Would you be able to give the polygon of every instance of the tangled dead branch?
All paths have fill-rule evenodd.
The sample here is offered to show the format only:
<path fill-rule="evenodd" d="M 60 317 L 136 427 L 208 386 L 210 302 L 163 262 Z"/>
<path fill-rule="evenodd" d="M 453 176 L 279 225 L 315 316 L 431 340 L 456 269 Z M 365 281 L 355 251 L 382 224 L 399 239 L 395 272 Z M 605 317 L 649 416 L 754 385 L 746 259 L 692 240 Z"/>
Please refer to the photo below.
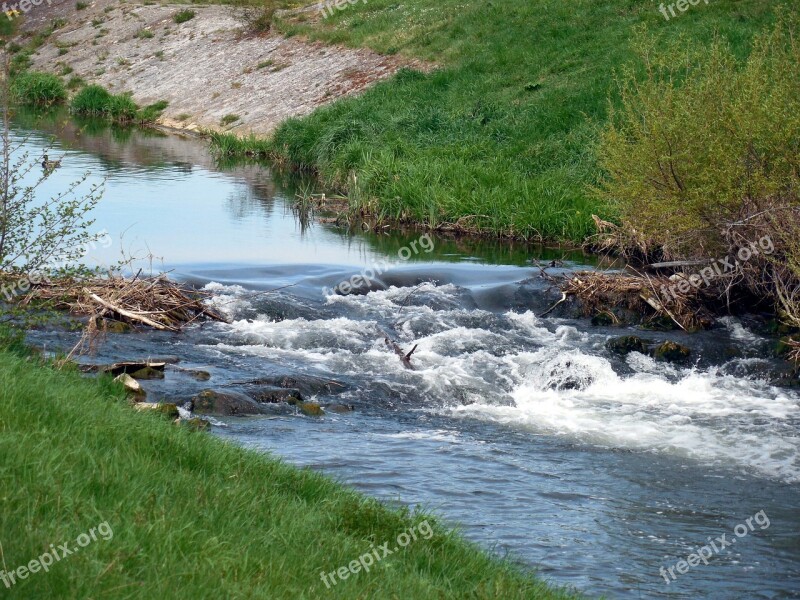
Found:
<path fill-rule="evenodd" d="M 710 312 L 705 308 L 701 292 L 694 288 L 687 293 L 675 292 L 674 280 L 664 276 L 653 276 L 646 274 L 629 274 L 586 271 L 577 273 L 562 284 L 562 291 L 568 297 L 575 297 L 580 301 L 582 309 L 587 316 L 601 313 L 612 314 L 615 307 L 622 307 L 638 313 L 669 318 L 682 329 L 689 331 L 708 327 L 712 320 Z M 662 290 L 671 290 L 667 294 Z"/>
<path fill-rule="evenodd" d="M 33 286 L 22 303 L 28 304 L 34 301 L 45 301 L 57 309 L 66 310 L 75 315 L 89 317 L 91 322 L 103 317 L 131 324 L 139 324 L 165 331 L 177 331 L 201 318 L 224 322 L 226 317 L 205 302 L 210 294 L 187 287 L 170 280 L 164 275 L 142 279 L 138 276 L 131 278 L 116 276 L 81 279 L 64 279 L 45 282 Z"/>

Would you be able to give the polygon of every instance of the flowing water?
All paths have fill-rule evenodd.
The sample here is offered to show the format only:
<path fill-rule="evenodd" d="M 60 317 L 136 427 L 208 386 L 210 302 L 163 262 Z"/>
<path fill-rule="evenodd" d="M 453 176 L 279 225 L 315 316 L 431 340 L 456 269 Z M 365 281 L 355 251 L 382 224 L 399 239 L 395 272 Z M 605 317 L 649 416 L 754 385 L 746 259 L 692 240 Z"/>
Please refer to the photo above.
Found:
<path fill-rule="evenodd" d="M 287 405 L 271 405 L 271 415 L 217 420 L 215 434 L 327 473 L 375 497 L 429 508 L 477 542 L 538 569 L 542 576 L 594 596 L 629 598 L 800 598 L 800 394 L 770 383 L 781 364 L 770 358 L 773 343 L 757 319 L 727 319 L 714 330 L 694 335 L 596 327 L 564 310 L 541 316 L 560 296 L 530 261 L 564 259 L 548 273 L 561 274 L 594 266 L 587 257 L 517 244 L 421 237 L 421 232 L 352 234 L 328 224 L 300 225 L 289 207 L 295 190 L 259 165 L 219 166 L 201 141 L 79 123 L 55 115 L 47 119 L 19 119 L 13 133 L 36 158 L 51 143 L 50 155 L 64 160 L 42 189 L 52 194 L 87 170 L 92 181 L 107 180 L 94 228 L 108 230 L 113 246 L 93 249 L 88 259 L 101 264 L 117 260 L 120 254 L 156 257 L 137 264 L 172 270 L 172 275 L 212 292 L 232 323 L 198 325 L 179 335 L 147 332 L 108 336 L 94 360 L 100 362 L 174 354 L 182 361 L 160 382 L 144 382 L 152 398 L 185 398 L 205 388 L 249 389 L 245 382 L 288 382 L 319 403 L 353 407 L 354 411 L 309 418 Z M 693 364 L 678 367 L 635 353 L 621 359 L 605 350 L 605 341 L 628 332 L 656 342 L 670 338 L 693 348 Z M 735 542 L 680 575 L 673 565 L 724 534 Z M 372 284 L 356 293 L 341 296 L 329 290 L 366 268 Z M 32 341 L 52 348 L 67 346 L 73 338 L 64 332 L 35 332 Z M 409 371 L 383 341 L 387 334 L 406 350 L 418 345 Z M 208 370 L 211 381 L 198 382 L 182 369 Z M 659 573 L 672 566 L 675 580 Z"/>

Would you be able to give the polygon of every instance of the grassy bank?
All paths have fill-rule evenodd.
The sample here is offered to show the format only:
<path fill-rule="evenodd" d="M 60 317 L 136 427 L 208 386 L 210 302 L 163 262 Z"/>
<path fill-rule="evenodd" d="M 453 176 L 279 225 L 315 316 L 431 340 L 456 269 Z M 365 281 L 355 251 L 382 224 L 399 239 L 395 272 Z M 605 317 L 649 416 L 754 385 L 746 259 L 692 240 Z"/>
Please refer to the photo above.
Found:
<path fill-rule="evenodd" d="M 278 27 L 288 33 L 436 62 L 442 68 L 430 74 L 406 71 L 357 98 L 340 101 L 305 118 L 287 121 L 276 133 L 273 151 L 281 160 L 318 170 L 325 181 L 348 191 L 357 202 L 388 218 L 420 221 L 435 226 L 445 221 L 477 229 L 526 237 L 579 240 L 594 231 L 591 212 L 612 219 L 615 211 L 590 197 L 587 188 L 599 174 L 594 152 L 598 129 L 607 118 L 609 94 L 614 92 L 614 71 L 634 58 L 631 41 L 639 27 L 645 26 L 663 43 L 685 35 L 687 45 L 708 45 L 716 30 L 729 40 L 737 54 L 746 54 L 753 34 L 773 20 L 775 7 L 783 3 L 754 0 L 725 0 L 694 6 L 667 21 L 653 2 L 578 0 L 566 3 L 555 0 L 499 0 L 495 2 L 446 0 L 372 0 L 349 5 L 320 22 L 310 19 L 279 22 Z"/>
<path fill-rule="evenodd" d="M 90 381 L 74 373 L 58 372 L 3 349 L 0 353 L 0 449 L 4 458 L 0 473 L 3 494 L 0 522 L 3 567 L 9 572 L 67 541 L 70 548 L 82 543 L 86 546 L 50 566 L 48 572 L 34 572 L 8 589 L 0 583 L 4 598 L 355 598 L 564 598 L 516 569 L 487 556 L 427 518 L 433 533 L 377 563 L 368 573 L 363 571 L 327 589 L 319 572 L 336 570 L 386 541 L 394 542 L 401 533 L 426 519 L 389 510 L 313 472 L 291 468 L 274 459 L 227 444 L 210 435 L 179 428 L 156 415 L 134 413 L 125 403 L 117 386 L 106 380 Z M 87 536 L 94 527 L 96 540 L 87 543 Z"/>

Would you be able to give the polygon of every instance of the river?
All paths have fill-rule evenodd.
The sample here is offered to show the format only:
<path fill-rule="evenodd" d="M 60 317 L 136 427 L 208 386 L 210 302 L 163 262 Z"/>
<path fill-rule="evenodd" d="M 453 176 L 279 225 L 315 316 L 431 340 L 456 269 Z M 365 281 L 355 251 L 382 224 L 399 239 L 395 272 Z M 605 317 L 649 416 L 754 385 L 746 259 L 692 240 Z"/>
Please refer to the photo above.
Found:
<path fill-rule="evenodd" d="M 92 249 L 88 261 L 110 265 L 123 255 L 138 257 L 137 267 L 169 270 L 172 276 L 212 292 L 232 324 L 205 323 L 180 334 L 149 332 L 109 335 L 90 362 L 168 355 L 180 357 L 179 367 L 207 370 L 212 378 L 204 383 L 171 366 L 164 381 L 143 382 L 151 399 L 187 397 L 205 388 L 239 389 L 247 380 L 292 381 L 310 400 L 352 406 L 355 410 L 311 419 L 282 404 L 264 417 L 219 418 L 213 434 L 326 473 L 374 497 L 430 509 L 482 546 L 534 567 L 552 583 L 571 586 L 591 597 L 632 598 L 799 598 L 800 587 L 800 393 L 770 384 L 771 374 L 782 366 L 770 357 L 774 342 L 757 319 L 726 319 L 713 330 L 693 335 L 597 326 L 564 310 L 541 316 L 560 296 L 530 260 L 562 260 L 547 272 L 556 275 L 597 266 L 590 257 L 517 243 L 455 239 L 418 232 L 349 232 L 328 223 L 300 224 L 290 204 L 301 181 L 284 180 L 259 163 L 219 165 L 202 141 L 146 131 L 119 129 L 54 113 L 46 117 L 18 114 L 12 135 L 38 161 L 45 148 L 63 163 L 38 191 L 52 195 L 87 171 L 91 182 L 105 179 L 106 191 L 91 227 L 109 232 L 112 247 Z M 605 341 L 628 332 L 653 341 L 672 339 L 692 347 L 693 363 L 678 367 L 635 353 L 619 358 L 606 351 Z M 736 541 L 673 579 L 662 573 L 723 534 Z M 368 293 L 341 295 L 328 290 L 366 269 L 372 281 Z M 51 349 L 70 346 L 74 333 L 36 330 L 30 340 Z M 418 345 L 409 371 L 383 342 L 387 332 L 406 350 Z"/>

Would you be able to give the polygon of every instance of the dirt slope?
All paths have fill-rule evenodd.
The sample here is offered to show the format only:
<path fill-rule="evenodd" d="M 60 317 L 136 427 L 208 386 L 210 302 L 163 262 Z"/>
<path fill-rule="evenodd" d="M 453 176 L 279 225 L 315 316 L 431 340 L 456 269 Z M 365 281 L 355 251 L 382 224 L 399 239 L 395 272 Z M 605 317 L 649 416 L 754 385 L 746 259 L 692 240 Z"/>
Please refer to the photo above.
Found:
<path fill-rule="evenodd" d="M 330 46 L 277 35 L 245 36 L 242 32 L 242 22 L 229 6 L 189 6 L 197 15 L 186 23 L 176 24 L 171 16 L 188 5 L 144 5 L 122 4 L 115 0 L 97 0 L 84 10 L 76 11 L 74 2 L 55 3 L 49 6 L 44 2 L 35 13 L 27 15 L 27 27 L 42 26 L 56 16 L 68 19 L 68 24 L 56 31 L 33 57 L 32 69 L 61 73 L 67 67 L 90 83 L 99 83 L 114 92 L 132 91 L 135 102 L 144 105 L 161 100 L 169 101 L 163 124 L 191 129 L 205 128 L 247 133 L 267 134 L 288 117 L 304 115 L 321 105 L 350 94 L 358 93 L 373 83 L 391 75 L 403 66 L 415 66 L 397 57 L 386 57 L 367 50 Z M 240 119 L 227 126 L 220 125 L 225 115 L 238 115 Z M 190 116 L 178 121 L 178 115 Z"/>

